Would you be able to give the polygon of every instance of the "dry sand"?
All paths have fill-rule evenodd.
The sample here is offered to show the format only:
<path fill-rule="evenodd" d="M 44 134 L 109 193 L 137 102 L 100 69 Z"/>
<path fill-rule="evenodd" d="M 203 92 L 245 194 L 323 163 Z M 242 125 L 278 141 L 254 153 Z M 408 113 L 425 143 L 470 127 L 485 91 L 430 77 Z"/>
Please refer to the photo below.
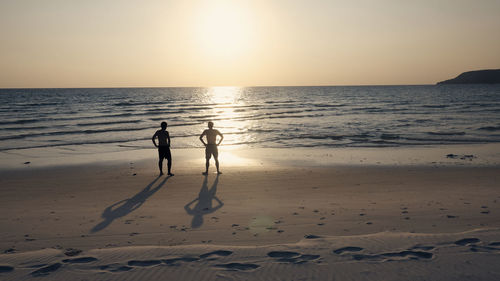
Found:
<path fill-rule="evenodd" d="M 201 176 L 203 163 L 195 167 L 191 161 L 176 164 L 174 177 L 158 177 L 154 160 L 110 162 L 106 164 L 82 164 L 70 166 L 31 167 L 27 165 L 17 169 L 3 169 L 0 173 L 0 280 L 223 280 L 500 280 L 500 170 L 497 164 L 480 165 L 470 164 L 470 159 L 459 160 L 441 155 L 443 162 L 431 161 L 426 164 L 337 165 L 311 164 L 301 167 L 286 164 L 274 165 L 257 161 L 240 161 L 240 165 L 223 166 L 223 175 Z"/>

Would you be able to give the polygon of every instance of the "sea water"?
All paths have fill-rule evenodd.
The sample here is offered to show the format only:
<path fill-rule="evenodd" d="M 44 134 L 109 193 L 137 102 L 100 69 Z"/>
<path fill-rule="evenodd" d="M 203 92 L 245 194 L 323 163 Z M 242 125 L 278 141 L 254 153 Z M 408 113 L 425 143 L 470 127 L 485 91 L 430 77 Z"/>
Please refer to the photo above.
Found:
<path fill-rule="evenodd" d="M 36 148 L 40 149 L 57 147 L 83 153 L 91 148 L 95 152 L 102 150 L 124 151 L 152 147 L 151 138 L 162 121 L 167 121 L 173 147 L 177 149 L 200 147 L 199 135 L 207 126 L 207 121 L 213 121 L 216 127 L 224 136 L 223 145 L 228 146 L 240 145 L 261 148 L 330 147 L 381 147 L 484 143 L 500 142 L 500 85 L 424 85 L 417 86 L 252 87 L 182 88 L 104 88 L 82 89 L 0 89 L 0 152 L 11 153 Z"/>

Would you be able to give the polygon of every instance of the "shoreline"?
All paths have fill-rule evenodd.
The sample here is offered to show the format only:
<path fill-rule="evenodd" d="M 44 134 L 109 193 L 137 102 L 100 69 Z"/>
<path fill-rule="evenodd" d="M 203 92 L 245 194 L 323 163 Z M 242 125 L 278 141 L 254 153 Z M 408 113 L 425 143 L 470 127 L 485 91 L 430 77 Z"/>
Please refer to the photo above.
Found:
<path fill-rule="evenodd" d="M 219 146 L 221 166 L 229 167 L 261 167 L 265 166 L 318 167 L 373 165 L 380 166 L 500 166 L 500 143 L 488 143 L 486 144 L 468 144 L 392 147 L 354 147 L 332 148 L 316 147 L 294 148 L 257 148 L 245 146 Z M 155 148 L 117 151 L 103 152 L 92 146 L 88 148 L 81 147 L 77 150 L 62 149 L 58 148 L 24 149 L 6 152 L 0 152 L 0 172 L 28 168 L 54 168 L 66 166 L 93 165 L 114 165 L 122 163 L 157 161 L 157 152 Z M 177 166 L 183 168 L 199 165 L 203 166 L 204 160 L 203 148 L 189 148 L 177 149 L 175 147 L 171 149 L 175 168 Z"/>

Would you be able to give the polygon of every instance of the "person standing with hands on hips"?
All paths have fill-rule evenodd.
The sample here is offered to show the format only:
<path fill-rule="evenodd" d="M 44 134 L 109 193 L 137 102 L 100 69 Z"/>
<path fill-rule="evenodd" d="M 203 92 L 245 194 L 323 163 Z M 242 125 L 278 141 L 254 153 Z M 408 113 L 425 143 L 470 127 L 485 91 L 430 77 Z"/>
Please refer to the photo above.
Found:
<path fill-rule="evenodd" d="M 208 129 L 204 130 L 200 137 L 200 141 L 205 145 L 206 170 L 201 174 L 207 175 L 209 167 L 209 161 L 212 155 L 214 156 L 215 164 L 216 164 L 217 174 L 222 174 L 219 169 L 218 152 L 218 147 L 224 138 L 222 134 L 217 130 L 212 128 L 214 126 L 213 122 L 208 122 Z M 202 137 L 206 136 L 207 141 L 206 143 Z M 217 136 L 221 137 L 217 143 Z"/>
<path fill-rule="evenodd" d="M 169 133 L 166 129 L 167 127 L 167 123 L 162 121 L 161 125 L 161 129 L 156 131 L 152 138 L 153 143 L 158 149 L 159 161 L 158 166 L 159 164 L 160 176 L 164 175 L 163 174 L 162 165 L 164 157 L 167 159 L 168 176 L 175 176 L 171 172 L 172 158 L 171 160 L 170 143 L 171 143 Z M 158 138 L 158 146 L 156 140 L 154 139 Z"/>

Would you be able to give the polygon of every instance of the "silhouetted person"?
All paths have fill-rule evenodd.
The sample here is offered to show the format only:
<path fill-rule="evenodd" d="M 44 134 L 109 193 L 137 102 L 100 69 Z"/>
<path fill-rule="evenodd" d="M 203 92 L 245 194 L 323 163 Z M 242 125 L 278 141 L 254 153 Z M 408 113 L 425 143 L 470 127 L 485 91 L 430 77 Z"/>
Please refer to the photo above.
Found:
<path fill-rule="evenodd" d="M 159 164 L 160 176 L 163 175 L 162 165 L 164 160 L 162 159 L 167 158 L 168 176 L 175 176 L 171 172 L 171 168 L 172 162 L 170 148 L 170 139 L 168 131 L 166 131 L 167 126 L 167 122 L 161 122 L 161 129 L 156 131 L 152 138 L 153 143 L 158 149 L 159 161 L 158 166 Z M 154 139 L 158 138 L 159 145 Z"/>
<path fill-rule="evenodd" d="M 210 189 L 208 189 L 207 176 L 205 176 L 202 186 L 199 193 L 198 197 L 184 206 L 185 209 L 188 214 L 193 216 L 191 227 L 196 228 L 200 227 L 203 223 L 203 216 L 207 214 L 215 212 L 219 209 L 224 205 L 222 201 L 216 196 L 218 181 L 218 174 L 215 180 Z M 213 206 L 214 201 L 217 203 Z M 193 206 L 191 205 L 196 204 Z"/>
<path fill-rule="evenodd" d="M 204 130 L 200 137 L 200 141 L 205 145 L 206 169 L 204 175 L 208 174 L 209 164 L 209 160 L 213 154 L 217 171 L 218 174 L 221 174 L 219 167 L 218 154 L 218 150 L 217 146 L 219 146 L 223 139 L 223 135 L 217 130 L 213 128 L 213 122 L 208 122 L 208 129 Z M 203 138 L 205 135 L 207 140 L 206 144 Z M 217 136 L 221 137 L 217 143 Z"/>

